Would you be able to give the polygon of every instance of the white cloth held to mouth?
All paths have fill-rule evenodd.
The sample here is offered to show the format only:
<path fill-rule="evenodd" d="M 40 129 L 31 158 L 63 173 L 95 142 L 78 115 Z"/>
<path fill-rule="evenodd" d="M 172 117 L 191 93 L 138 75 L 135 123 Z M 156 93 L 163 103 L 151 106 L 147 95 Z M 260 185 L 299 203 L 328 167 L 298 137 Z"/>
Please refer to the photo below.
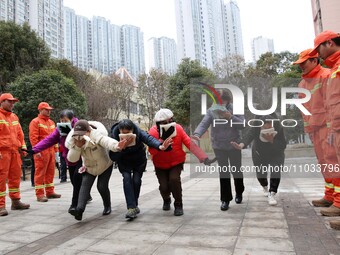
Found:
<path fill-rule="evenodd" d="M 262 136 L 265 134 L 273 134 L 273 137 L 275 137 L 277 133 L 277 130 L 276 132 L 273 126 L 272 128 L 266 129 L 262 129 L 260 132 L 260 133 L 259 137 L 262 142 L 270 142 Z"/>

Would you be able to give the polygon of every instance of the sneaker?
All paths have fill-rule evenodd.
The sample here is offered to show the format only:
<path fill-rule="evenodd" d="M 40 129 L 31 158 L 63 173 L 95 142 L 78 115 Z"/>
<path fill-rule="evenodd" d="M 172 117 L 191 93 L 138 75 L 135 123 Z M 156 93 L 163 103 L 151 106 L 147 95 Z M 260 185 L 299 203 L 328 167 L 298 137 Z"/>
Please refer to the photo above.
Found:
<path fill-rule="evenodd" d="M 175 204 L 174 216 L 180 216 L 184 214 L 183 207 L 182 205 L 178 205 L 176 206 Z"/>
<path fill-rule="evenodd" d="M 320 210 L 320 212 L 322 215 L 331 217 L 340 216 L 340 208 L 333 205 L 328 208 L 327 208 Z"/>
<path fill-rule="evenodd" d="M 135 210 L 136 210 L 136 214 L 139 214 L 140 212 L 140 211 L 139 207 L 136 207 Z"/>
<path fill-rule="evenodd" d="M 318 200 L 312 200 L 312 202 L 313 206 L 318 207 L 329 207 L 334 203 L 331 201 L 329 201 L 323 198 L 322 198 Z"/>
<path fill-rule="evenodd" d="M 164 200 L 162 209 L 165 211 L 167 211 L 171 209 L 171 198 Z"/>
<path fill-rule="evenodd" d="M 125 216 L 125 218 L 133 219 L 137 217 L 137 213 L 135 208 L 129 208 Z"/>
<path fill-rule="evenodd" d="M 268 186 L 262 186 L 263 190 L 263 193 L 265 197 L 268 197 L 269 193 L 268 188 Z"/>
<path fill-rule="evenodd" d="M 37 197 L 37 201 L 40 202 L 47 202 L 48 200 L 49 199 L 45 196 L 41 196 L 43 197 Z"/>
<path fill-rule="evenodd" d="M 268 204 L 272 206 L 277 205 L 277 202 L 275 198 L 276 194 L 275 192 L 270 192 L 268 196 Z"/>

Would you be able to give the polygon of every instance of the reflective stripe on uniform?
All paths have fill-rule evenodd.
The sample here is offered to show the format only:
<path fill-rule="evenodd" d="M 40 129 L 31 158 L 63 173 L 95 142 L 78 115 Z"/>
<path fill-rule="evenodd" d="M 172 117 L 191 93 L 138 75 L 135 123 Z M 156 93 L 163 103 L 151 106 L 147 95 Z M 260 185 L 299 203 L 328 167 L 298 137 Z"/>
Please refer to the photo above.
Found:
<path fill-rule="evenodd" d="M 23 144 L 21 148 L 23 149 L 27 149 L 27 147 L 24 143 L 24 146 Z"/>
<path fill-rule="evenodd" d="M 321 83 L 319 83 L 315 85 L 311 91 L 311 94 L 314 94 L 316 90 L 321 88 Z"/>
<path fill-rule="evenodd" d="M 35 186 L 35 189 L 41 189 L 45 188 L 45 185 L 39 185 Z"/>
<path fill-rule="evenodd" d="M 334 189 L 334 184 L 330 183 L 327 183 L 326 181 L 325 186 L 326 187 L 332 189 Z"/>
<path fill-rule="evenodd" d="M 19 124 L 19 121 L 13 121 L 12 124 L 14 126 Z"/>
<path fill-rule="evenodd" d="M 334 186 L 334 192 L 336 193 L 340 193 L 340 187 L 338 186 Z"/>
<path fill-rule="evenodd" d="M 4 120 L 0 120 L 0 124 L 6 124 L 4 125 L 9 126 L 9 123 L 8 122 Z"/>
<path fill-rule="evenodd" d="M 45 125 L 39 123 L 38 126 L 39 127 L 45 128 L 46 129 L 49 127 Z"/>
<path fill-rule="evenodd" d="M 337 70 L 331 74 L 331 79 L 337 78 L 336 77 L 338 72 L 340 72 L 340 65 Z"/>
<path fill-rule="evenodd" d="M 54 129 L 55 127 L 55 125 L 50 126 L 50 129 Z"/>
<path fill-rule="evenodd" d="M 309 123 L 308 122 L 304 122 L 304 127 L 309 126 Z"/>
<path fill-rule="evenodd" d="M 54 183 L 49 183 L 51 184 L 45 184 L 45 187 L 54 187 Z"/>
<path fill-rule="evenodd" d="M 9 188 L 9 192 L 11 193 L 18 192 L 21 190 L 18 188 Z"/>
<path fill-rule="evenodd" d="M 6 196 L 6 191 L 2 192 L 0 192 L 0 197 L 2 197 Z"/>
<path fill-rule="evenodd" d="M 327 122 L 326 125 L 327 128 L 330 128 L 331 127 L 331 123 L 329 122 Z"/>

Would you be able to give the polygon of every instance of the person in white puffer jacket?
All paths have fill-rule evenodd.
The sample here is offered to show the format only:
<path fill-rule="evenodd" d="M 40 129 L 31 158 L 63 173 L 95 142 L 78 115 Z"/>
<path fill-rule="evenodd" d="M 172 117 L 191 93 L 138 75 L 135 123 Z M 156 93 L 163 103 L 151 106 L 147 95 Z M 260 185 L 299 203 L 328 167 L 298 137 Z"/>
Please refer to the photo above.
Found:
<path fill-rule="evenodd" d="M 65 144 L 69 151 L 67 155 L 68 162 L 77 162 L 82 156 L 84 173 L 76 210 L 72 214 L 76 220 L 82 220 L 82 216 L 86 206 L 90 191 L 97 176 L 98 175 L 97 188 L 103 200 L 104 208 L 103 215 L 107 215 L 111 213 L 111 206 L 110 191 L 108 186 L 113 164 L 109 157 L 109 150 L 116 152 L 125 148 L 129 141 L 127 140 L 118 141 L 109 137 L 106 129 L 102 123 L 94 121 L 79 120 L 67 136 Z"/>

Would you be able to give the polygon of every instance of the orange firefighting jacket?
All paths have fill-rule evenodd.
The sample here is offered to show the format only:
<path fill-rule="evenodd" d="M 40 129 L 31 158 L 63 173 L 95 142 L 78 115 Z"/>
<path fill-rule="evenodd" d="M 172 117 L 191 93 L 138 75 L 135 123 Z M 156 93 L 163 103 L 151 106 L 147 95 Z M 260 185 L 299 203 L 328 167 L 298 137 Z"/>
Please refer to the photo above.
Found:
<path fill-rule="evenodd" d="M 18 149 L 26 149 L 26 145 L 24 139 L 24 134 L 20 125 L 18 117 L 13 113 L 0 108 L 0 152 L 3 151 L 18 151 Z"/>
<path fill-rule="evenodd" d="M 337 51 L 326 59 L 324 62 L 327 66 L 331 68 L 331 72 L 328 80 L 326 92 L 326 104 L 327 110 L 330 114 L 331 129 L 335 131 L 340 131 L 340 51 Z"/>
<path fill-rule="evenodd" d="M 36 118 L 32 120 L 29 126 L 29 138 L 33 148 L 39 141 L 40 141 L 51 134 L 55 129 L 55 123 L 48 117 L 47 117 L 40 114 Z M 56 152 L 58 151 L 58 147 L 57 143 L 54 147 L 54 151 Z"/>
<path fill-rule="evenodd" d="M 322 127 L 322 126 L 326 126 L 326 117 L 325 98 L 327 82 L 327 77 L 329 76 L 330 70 L 326 68 L 321 67 L 321 65 L 317 65 L 314 69 L 307 74 L 303 75 L 302 78 L 303 78 L 299 84 L 299 88 L 305 88 L 311 92 L 311 99 L 304 104 L 305 108 L 313 115 L 303 115 L 304 125 L 304 129 L 306 133 L 310 133 L 315 131 Z M 302 98 L 305 96 L 303 94 L 299 94 L 299 97 Z"/>

